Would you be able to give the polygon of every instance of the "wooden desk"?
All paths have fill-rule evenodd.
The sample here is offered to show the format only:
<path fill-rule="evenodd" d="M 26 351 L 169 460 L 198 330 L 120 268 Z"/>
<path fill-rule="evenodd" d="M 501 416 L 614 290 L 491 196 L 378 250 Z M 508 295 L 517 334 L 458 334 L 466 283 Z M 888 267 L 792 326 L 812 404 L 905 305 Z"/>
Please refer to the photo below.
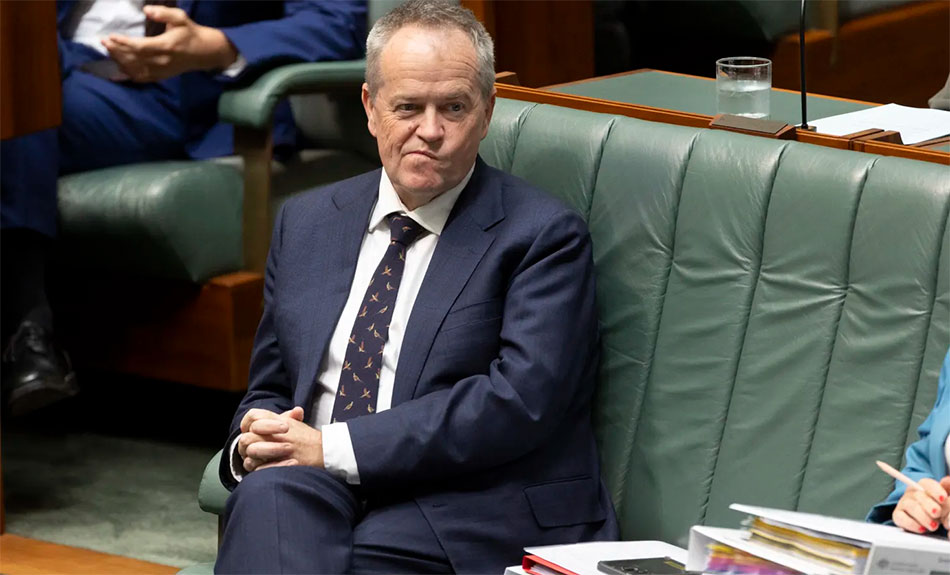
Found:
<path fill-rule="evenodd" d="M 628 81 L 636 74 L 655 72 L 652 76 L 642 76 L 634 81 L 675 77 L 684 78 L 693 90 L 714 89 L 713 79 L 649 70 L 627 73 L 535 89 L 501 84 L 496 84 L 498 97 L 553 105 L 601 113 L 616 114 L 651 121 L 701 128 L 708 128 L 713 116 L 709 112 L 713 111 L 708 103 L 682 106 L 684 110 L 671 109 L 667 107 L 637 103 L 637 96 L 628 93 L 622 95 L 623 101 L 569 93 L 565 91 L 606 94 L 598 91 L 598 83 L 626 77 Z M 893 156 L 950 165 L 950 153 L 936 149 L 928 149 L 882 142 L 852 139 L 796 129 L 792 139 L 800 142 L 840 149 L 846 149 L 888 156 Z M 873 103 L 815 95 L 817 106 L 848 111 L 877 105 Z M 785 93 L 798 97 L 798 92 L 776 89 L 772 92 Z M 813 105 L 809 99 L 809 116 Z M 669 101 L 678 96 L 669 95 Z M 711 106 L 715 106 L 713 97 Z"/>
<path fill-rule="evenodd" d="M 714 79 L 683 74 L 645 69 L 546 87 L 542 89 L 562 93 L 713 116 L 716 114 L 716 87 Z M 807 95 L 809 120 L 866 109 L 880 104 L 812 94 Z M 774 88 L 771 94 L 770 119 L 796 125 L 801 124 L 801 101 L 800 92 Z"/>

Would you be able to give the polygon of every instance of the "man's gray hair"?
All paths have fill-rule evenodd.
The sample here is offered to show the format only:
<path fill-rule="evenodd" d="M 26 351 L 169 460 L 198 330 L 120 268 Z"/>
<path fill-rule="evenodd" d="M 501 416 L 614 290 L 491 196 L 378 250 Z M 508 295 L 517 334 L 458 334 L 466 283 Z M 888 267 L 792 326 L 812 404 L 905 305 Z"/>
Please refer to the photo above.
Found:
<path fill-rule="evenodd" d="M 385 46 L 397 31 L 409 25 L 434 30 L 459 30 L 471 39 L 476 52 L 478 73 L 477 80 L 482 95 L 487 101 L 494 84 L 494 48 L 492 38 L 471 11 L 447 0 L 409 0 L 395 8 L 375 23 L 368 35 L 366 54 L 366 79 L 371 97 L 375 95 L 382 83 L 380 67 L 380 57 Z"/>

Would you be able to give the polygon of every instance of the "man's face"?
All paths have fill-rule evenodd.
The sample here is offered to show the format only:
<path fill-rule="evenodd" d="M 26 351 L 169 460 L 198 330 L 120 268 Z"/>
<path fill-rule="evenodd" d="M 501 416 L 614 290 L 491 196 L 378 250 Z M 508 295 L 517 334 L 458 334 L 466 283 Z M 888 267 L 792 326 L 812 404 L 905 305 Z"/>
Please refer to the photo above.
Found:
<path fill-rule="evenodd" d="M 400 198 L 409 209 L 414 209 L 459 183 L 474 163 L 480 141 L 486 135 L 494 104 L 494 92 L 486 103 L 478 88 L 476 51 L 470 39 L 459 30 L 432 30 L 411 26 L 395 32 L 382 52 L 380 59 L 380 85 L 372 97 L 366 84 L 362 87 L 362 100 L 367 114 L 369 130 L 377 140 L 382 163 Z"/>

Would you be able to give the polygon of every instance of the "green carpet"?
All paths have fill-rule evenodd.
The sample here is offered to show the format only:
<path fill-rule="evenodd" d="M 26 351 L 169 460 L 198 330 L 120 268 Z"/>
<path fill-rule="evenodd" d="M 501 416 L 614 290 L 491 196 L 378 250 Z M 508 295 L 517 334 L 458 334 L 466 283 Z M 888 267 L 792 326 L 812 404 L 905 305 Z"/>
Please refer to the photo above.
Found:
<path fill-rule="evenodd" d="M 105 377 L 79 374 L 83 391 L 78 397 L 19 420 L 4 418 L 2 440 L 4 488 L 7 511 L 7 531 L 18 535 L 176 566 L 213 561 L 216 552 L 217 518 L 198 509 L 197 490 L 205 464 L 222 443 L 238 396 L 159 382 L 127 381 L 105 381 Z"/>

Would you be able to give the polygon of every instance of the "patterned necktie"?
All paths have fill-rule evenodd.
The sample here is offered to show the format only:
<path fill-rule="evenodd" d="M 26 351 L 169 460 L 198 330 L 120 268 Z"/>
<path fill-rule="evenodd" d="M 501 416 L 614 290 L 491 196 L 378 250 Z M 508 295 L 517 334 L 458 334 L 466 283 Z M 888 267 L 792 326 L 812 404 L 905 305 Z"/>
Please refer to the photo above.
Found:
<path fill-rule="evenodd" d="M 371 279 L 349 338 L 333 409 L 331 422 L 343 422 L 358 416 L 375 412 L 378 392 L 383 349 L 388 337 L 389 326 L 405 263 L 405 251 L 425 230 L 416 222 L 405 216 L 390 214 L 389 219 L 391 231 L 390 244 Z"/>

